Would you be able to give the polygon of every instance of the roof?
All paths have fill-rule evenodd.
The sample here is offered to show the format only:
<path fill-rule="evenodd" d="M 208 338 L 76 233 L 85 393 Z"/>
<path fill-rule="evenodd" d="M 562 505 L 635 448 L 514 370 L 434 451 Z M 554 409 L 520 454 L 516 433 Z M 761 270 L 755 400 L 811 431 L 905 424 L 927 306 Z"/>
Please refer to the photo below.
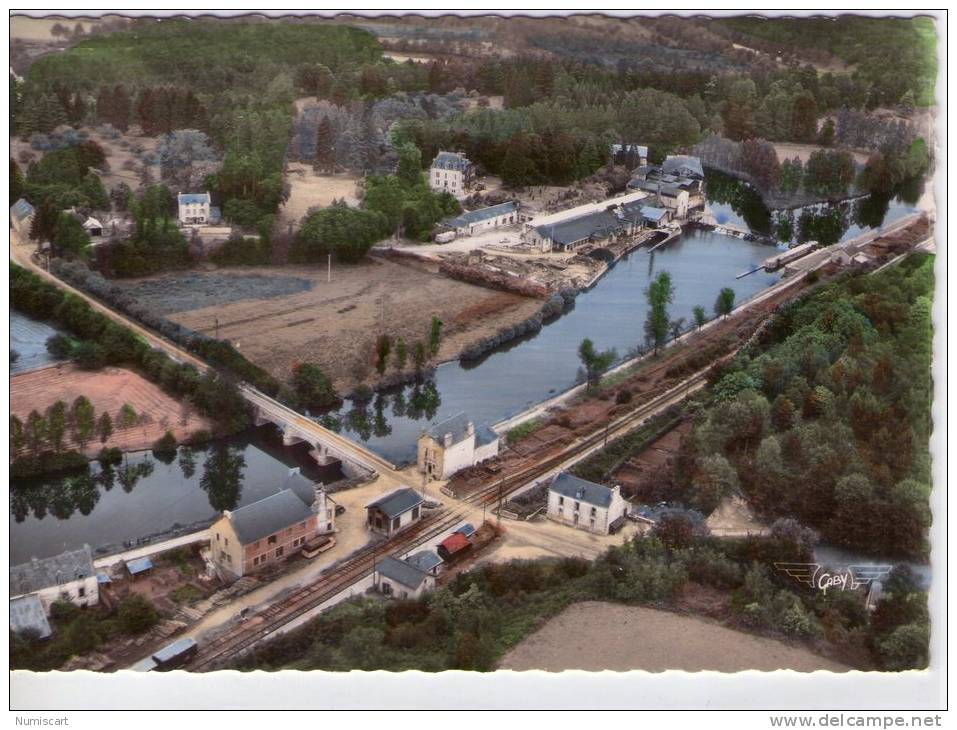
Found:
<path fill-rule="evenodd" d="M 465 523 L 453 532 L 462 534 L 468 538 L 472 537 L 476 532 L 475 527 L 470 523 Z"/>
<path fill-rule="evenodd" d="M 83 227 L 87 229 L 94 228 L 103 228 L 103 224 L 98 220 L 92 217 L 90 217 L 83 223 Z"/>
<path fill-rule="evenodd" d="M 460 532 L 455 532 L 443 540 L 439 545 L 439 547 L 444 549 L 447 553 L 452 554 L 456 553 L 470 546 L 472 544 L 465 535 Z"/>
<path fill-rule="evenodd" d="M 443 224 L 450 227 L 466 227 L 472 224 L 517 211 L 519 204 L 515 201 L 509 201 L 501 204 L 462 213 L 458 216 L 443 220 Z"/>
<path fill-rule="evenodd" d="M 10 207 L 11 216 L 19 220 L 22 220 L 34 214 L 35 210 L 33 206 L 29 202 L 22 198 L 20 198 Z"/>
<path fill-rule="evenodd" d="M 568 245 L 594 236 L 604 238 L 622 229 L 621 221 L 612 213 L 608 211 L 598 211 L 553 224 L 541 226 L 536 229 L 540 236 L 550 238 L 553 242 L 563 245 Z"/>
<path fill-rule="evenodd" d="M 663 171 L 667 173 L 677 173 L 686 176 L 696 176 L 700 178 L 704 178 L 704 172 L 699 158 L 690 156 L 680 155 L 669 155 L 665 160 L 662 166 Z"/>
<path fill-rule="evenodd" d="M 647 206 L 642 209 L 642 216 L 650 220 L 659 221 L 669 212 L 668 209 Z"/>
<path fill-rule="evenodd" d="M 10 596 L 17 596 L 89 577 L 95 574 L 91 552 L 88 545 L 81 549 L 65 552 L 55 556 L 41 560 L 35 559 L 30 562 L 10 568 Z"/>
<path fill-rule="evenodd" d="M 388 518 L 392 519 L 410 510 L 419 505 L 424 501 L 420 494 L 413 489 L 409 488 L 402 488 L 382 497 L 374 502 L 367 505 L 367 509 L 376 508 L 383 512 Z"/>
<path fill-rule="evenodd" d="M 431 168 L 434 168 L 463 171 L 469 167 L 471 163 L 465 156 L 464 153 L 460 153 L 443 151 L 439 151 L 431 164 Z"/>
<path fill-rule="evenodd" d="M 418 589 L 428 577 L 428 573 L 405 561 L 400 560 L 392 556 L 387 556 L 375 566 L 379 575 L 395 581 L 413 590 Z"/>
<path fill-rule="evenodd" d="M 635 188 L 657 194 L 661 194 L 671 197 L 677 197 L 685 189 L 676 184 L 656 179 L 648 179 L 646 180 L 635 178 L 628 183 L 628 187 Z"/>
<path fill-rule="evenodd" d="M 405 561 L 422 571 L 428 572 L 443 563 L 442 559 L 432 550 L 422 550 L 407 557 Z"/>
<path fill-rule="evenodd" d="M 241 543 L 245 545 L 273 534 L 280 530 L 307 519 L 312 516 L 312 509 L 291 489 L 285 489 L 274 494 L 229 513 L 228 516 Z"/>
<path fill-rule="evenodd" d="M 209 204 L 211 201 L 209 193 L 205 192 L 206 193 L 180 193 L 178 196 L 178 202 L 180 205 L 189 204 Z"/>
<path fill-rule="evenodd" d="M 196 645 L 196 641 L 191 638 L 183 638 L 165 646 L 153 654 L 152 658 L 161 663 L 172 660 L 191 648 Z"/>
<path fill-rule="evenodd" d="M 606 508 L 611 504 L 613 490 L 606 486 L 575 477 L 567 472 L 561 472 L 552 482 L 550 490 L 567 497 L 596 506 Z"/>
<path fill-rule="evenodd" d="M 126 561 L 126 566 L 128 571 L 131 575 L 135 575 L 141 573 L 151 570 L 154 566 L 150 558 L 146 557 Z"/>
<path fill-rule="evenodd" d="M 52 634 L 52 630 L 47 619 L 45 611 L 39 598 L 35 593 L 10 600 L 10 629 L 17 633 L 27 630 L 33 630 L 38 632 L 40 638 L 46 638 Z"/>
<path fill-rule="evenodd" d="M 104 573 L 97 573 L 97 584 L 111 584 L 112 580 L 110 576 Z"/>
<path fill-rule="evenodd" d="M 282 490 L 291 490 L 296 494 L 303 503 L 311 506 L 315 500 L 316 492 L 316 483 L 301 474 L 297 468 L 290 471 L 288 476 L 282 485 Z"/>
<path fill-rule="evenodd" d="M 429 436 L 441 442 L 447 434 L 451 434 L 453 445 L 462 441 L 469 435 L 469 426 L 471 422 L 467 415 L 463 412 L 453 416 L 432 426 L 427 432 Z"/>
<path fill-rule="evenodd" d="M 493 443 L 500 438 L 498 434 L 488 426 L 482 426 L 476 429 L 476 445 L 485 445 Z"/>

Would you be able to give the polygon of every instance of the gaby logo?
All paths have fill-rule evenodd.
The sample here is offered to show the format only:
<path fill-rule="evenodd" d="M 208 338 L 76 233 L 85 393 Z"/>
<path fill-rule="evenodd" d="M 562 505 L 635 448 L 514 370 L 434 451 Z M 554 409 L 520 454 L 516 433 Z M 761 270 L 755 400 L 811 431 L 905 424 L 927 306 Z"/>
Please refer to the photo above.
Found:
<path fill-rule="evenodd" d="M 833 571 L 818 563 L 802 563 L 776 562 L 774 567 L 797 581 L 826 593 L 828 589 L 833 588 L 841 590 L 855 590 L 862 586 L 869 585 L 890 573 L 892 565 L 848 565 L 844 571 Z"/>

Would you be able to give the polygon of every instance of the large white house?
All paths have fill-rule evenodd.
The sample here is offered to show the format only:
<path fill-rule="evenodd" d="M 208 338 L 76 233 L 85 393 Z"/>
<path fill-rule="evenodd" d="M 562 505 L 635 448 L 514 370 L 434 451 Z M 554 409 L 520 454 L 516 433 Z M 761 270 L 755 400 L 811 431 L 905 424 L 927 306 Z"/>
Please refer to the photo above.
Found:
<path fill-rule="evenodd" d="M 460 413 L 435 425 L 421 435 L 418 441 L 418 470 L 433 479 L 447 479 L 460 470 L 484 461 L 497 455 L 499 450 L 499 436 L 488 427 L 476 428 L 466 414 Z"/>
<path fill-rule="evenodd" d="M 547 510 L 546 514 L 548 518 L 561 523 L 597 534 L 606 535 L 620 527 L 624 522 L 627 506 L 618 486 L 611 488 L 576 477 L 566 472 L 560 472 L 549 487 Z"/>
<path fill-rule="evenodd" d="M 93 606 L 99 602 L 98 584 L 89 545 L 78 550 L 70 551 L 45 559 L 36 559 L 10 568 L 10 598 L 33 595 L 38 598 L 44 610 L 48 614 L 53 603 L 60 600 L 70 602 L 80 607 Z"/>
<path fill-rule="evenodd" d="M 211 198 L 209 192 L 203 193 L 178 193 L 178 219 L 182 225 L 204 225 L 210 222 L 211 214 Z"/>
<path fill-rule="evenodd" d="M 431 189 L 439 192 L 444 191 L 448 192 L 458 199 L 467 198 L 474 172 L 474 167 L 463 152 L 456 152 L 440 151 L 436 156 L 431 164 L 429 174 L 429 181 Z"/>

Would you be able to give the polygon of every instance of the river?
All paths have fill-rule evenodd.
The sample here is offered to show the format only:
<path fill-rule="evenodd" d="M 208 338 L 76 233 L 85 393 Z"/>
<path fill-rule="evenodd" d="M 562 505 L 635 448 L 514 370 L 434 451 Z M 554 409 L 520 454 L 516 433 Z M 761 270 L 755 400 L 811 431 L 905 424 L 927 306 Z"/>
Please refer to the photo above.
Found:
<path fill-rule="evenodd" d="M 598 349 L 615 348 L 621 357 L 643 342 L 647 306 L 645 292 L 652 278 L 662 271 L 670 271 L 676 293 L 669 312 L 672 318 L 684 317 L 690 323 L 694 306 L 701 305 L 711 314 L 719 289 L 731 286 L 740 302 L 776 282 L 780 275 L 761 272 L 737 281 L 736 274 L 755 268 L 775 250 L 771 245 L 750 242 L 704 230 L 693 230 L 654 252 L 640 248 L 621 260 L 590 290 L 581 294 L 571 309 L 530 338 L 515 342 L 475 364 L 446 363 L 438 367 L 433 382 L 409 386 L 378 396 L 369 404 L 349 403 L 323 422 L 339 427 L 344 434 L 361 441 L 396 464 L 414 460 L 417 436 L 430 424 L 465 411 L 477 426 L 495 424 L 575 384 L 580 364 L 577 351 L 583 338 L 591 338 Z"/>
<path fill-rule="evenodd" d="M 10 310 L 10 349 L 18 354 L 18 359 L 11 364 L 11 375 L 52 364 L 59 361 L 48 353 L 46 346 L 47 338 L 60 333 L 57 329 L 46 323 L 16 311 Z"/>
<path fill-rule="evenodd" d="M 241 507 L 278 491 L 292 468 L 299 467 L 304 475 L 327 484 L 343 477 L 338 465 L 320 469 L 309 455 L 306 446 L 284 447 L 276 430 L 269 426 L 250 430 L 237 437 L 220 440 L 200 449 L 180 448 L 176 458 L 168 464 L 148 451 L 126 454 L 122 463 L 104 472 L 96 462 L 88 470 L 15 482 L 10 491 L 10 523 L 11 564 L 47 557 L 88 544 L 96 551 L 105 554 L 121 551 L 124 543 L 189 527 L 199 528 L 212 521 L 222 510 Z"/>

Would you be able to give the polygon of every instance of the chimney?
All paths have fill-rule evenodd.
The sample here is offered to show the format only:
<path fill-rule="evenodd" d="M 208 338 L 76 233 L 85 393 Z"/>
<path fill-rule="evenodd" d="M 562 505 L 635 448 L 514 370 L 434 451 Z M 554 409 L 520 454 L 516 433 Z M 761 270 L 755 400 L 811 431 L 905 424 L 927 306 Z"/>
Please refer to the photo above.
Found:
<path fill-rule="evenodd" d="M 443 441 L 445 448 L 451 447 L 453 443 L 453 437 L 451 433 L 446 433 L 444 436 Z"/>
<path fill-rule="evenodd" d="M 475 430 L 474 423 L 470 421 L 467 424 L 467 435 L 471 436 L 475 434 Z"/>
<path fill-rule="evenodd" d="M 223 516 L 227 519 L 231 519 L 232 512 L 229 510 L 223 510 Z"/>
<path fill-rule="evenodd" d="M 290 477 L 295 475 L 299 475 L 301 473 L 300 468 L 301 467 L 293 467 L 288 470 L 288 476 Z"/>

